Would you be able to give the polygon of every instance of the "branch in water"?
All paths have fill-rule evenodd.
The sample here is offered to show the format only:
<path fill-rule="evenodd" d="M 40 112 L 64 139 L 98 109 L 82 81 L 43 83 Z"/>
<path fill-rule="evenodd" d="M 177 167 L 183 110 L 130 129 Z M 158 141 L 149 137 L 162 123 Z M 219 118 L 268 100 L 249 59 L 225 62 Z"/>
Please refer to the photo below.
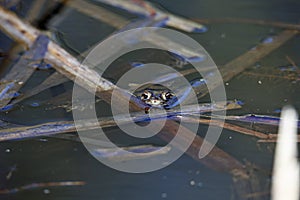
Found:
<path fill-rule="evenodd" d="M 53 182 L 37 183 L 33 183 L 26 185 L 21 186 L 21 187 L 10 189 L 2 189 L 0 190 L 0 194 L 14 194 L 23 191 L 35 189 L 46 187 L 55 187 L 72 186 L 82 186 L 86 184 L 84 181 L 65 181 L 61 182 Z"/>

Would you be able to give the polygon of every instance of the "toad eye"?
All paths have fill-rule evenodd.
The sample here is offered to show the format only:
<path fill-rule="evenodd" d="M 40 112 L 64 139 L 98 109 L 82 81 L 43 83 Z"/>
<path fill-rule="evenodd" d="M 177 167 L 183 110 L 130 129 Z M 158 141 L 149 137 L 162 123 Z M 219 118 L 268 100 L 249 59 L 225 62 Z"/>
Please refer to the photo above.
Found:
<path fill-rule="evenodd" d="M 141 100 L 149 100 L 151 98 L 152 94 L 150 91 L 144 91 L 144 92 L 141 96 Z"/>
<path fill-rule="evenodd" d="M 162 92 L 161 97 L 164 101 L 166 101 L 170 99 L 174 96 L 173 93 L 172 93 L 168 91 L 166 92 Z"/>

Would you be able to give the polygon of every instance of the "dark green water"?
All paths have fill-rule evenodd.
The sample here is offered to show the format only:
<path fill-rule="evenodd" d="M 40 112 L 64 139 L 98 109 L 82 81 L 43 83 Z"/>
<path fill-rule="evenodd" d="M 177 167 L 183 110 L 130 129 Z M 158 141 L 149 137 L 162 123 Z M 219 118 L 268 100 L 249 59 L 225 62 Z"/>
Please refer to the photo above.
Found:
<path fill-rule="evenodd" d="M 178 200 L 185 199 L 189 200 L 200 199 L 232 199 L 232 178 L 229 174 L 213 171 L 185 155 L 169 166 L 159 171 L 143 174 L 127 174 L 109 168 L 99 162 L 90 155 L 81 143 L 66 140 L 51 138 L 41 138 L 21 141 L 0 142 L 0 188 L 13 188 L 31 183 L 38 182 L 73 180 L 81 180 L 86 182 L 86 186 L 45 188 L 50 190 L 50 194 L 45 194 L 44 188 L 20 192 L 16 194 L 2 195 L 0 199 L 53 199 L 57 200 L 76 199 L 98 199 L 111 200 L 128 199 L 132 200 L 143 199 L 167 199 Z M 287 1 L 283 0 L 257 0 L 253 1 L 231 0 L 226 2 L 219 0 L 206 0 L 202 1 L 194 0 L 183 1 L 177 0 L 156 0 L 153 1 L 172 13 L 192 18 L 221 18 L 225 17 L 259 19 L 292 23 L 299 23 L 300 17 L 300 2 L 296 0 Z M 241 75 L 228 82 L 226 89 L 228 99 L 241 99 L 246 103 L 241 110 L 227 113 L 243 114 L 254 113 L 259 114 L 278 115 L 273 111 L 287 104 L 291 104 L 300 110 L 299 84 L 283 79 L 272 79 L 245 75 Z M 207 50 L 218 65 L 222 65 L 247 51 L 267 36 L 280 32 L 282 30 L 271 27 L 236 23 L 214 24 L 208 25 L 208 32 L 201 34 L 187 34 L 195 39 Z M 242 162 L 249 161 L 263 168 L 265 172 L 261 179 L 265 185 L 269 184 L 274 144 L 256 144 L 257 139 L 227 130 L 223 130 L 221 137 L 216 145 Z M 109 26 L 100 23 L 77 12 L 71 10 L 59 24 L 54 24 L 49 28 L 54 31 L 58 30 L 64 34 L 64 40 L 73 48 L 82 52 L 94 43 L 100 41 L 115 30 Z M 33 102 L 37 102 L 49 98 L 62 88 L 48 90 L 27 100 L 22 109 L 17 109 L 10 112 L 1 114 L 2 118 L 17 124 L 35 124 L 62 119 L 70 119 L 71 115 L 59 109 L 47 111 L 44 106 L 36 108 L 28 106 Z M 291 57 L 296 63 L 300 63 L 300 37 L 296 36 L 280 48 L 259 62 L 260 68 L 251 70 L 265 70 L 288 64 L 286 56 Z M 36 84 L 48 76 L 49 72 L 39 72 L 32 78 L 32 85 Z M 1 50 L 9 49 L 10 41 L 1 34 L 0 39 Z M 16 169 L 10 179 L 6 181 L 6 175 L 14 165 Z M 63 89 L 68 89 L 69 85 L 65 84 Z M 24 13 L 28 6 L 24 3 Z M 268 195 L 264 198 L 269 199 Z"/>

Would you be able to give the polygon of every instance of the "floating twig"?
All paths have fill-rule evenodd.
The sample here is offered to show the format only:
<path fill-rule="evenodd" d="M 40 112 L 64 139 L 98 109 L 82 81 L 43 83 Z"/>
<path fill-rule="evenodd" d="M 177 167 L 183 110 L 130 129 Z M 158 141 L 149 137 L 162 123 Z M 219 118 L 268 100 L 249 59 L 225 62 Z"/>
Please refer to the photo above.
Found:
<path fill-rule="evenodd" d="M 248 114 L 247 115 L 239 116 L 226 116 L 225 119 L 227 120 L 241 122 L 245 122 L 253 124 L 262 124 L 267 125 L 278 126 L 281 119 L 280 117 L 264 115 Z M 208 116 L 211 118 L 216 119 L 219 117 L 217 116 Z M 298 121 L 297 125 L 299 129 L 300 127 L 300 121 Z"/>
<path fill-rule="evenodd" d="M 256 142 L 261 143 L 277 143 L 278 141 L 277 142 L 278 134 L 272 134 L 271 133 L 270 138 L 266 139 L 260 139 Z M 298 134 L 296 142 L 299 143 L 300 143 L 300 137 Z"/>
<path fill-rule="evenodd" d="M 166 154 L 171 150 L 171 147 L 162 147 L 150 145 L 141 145 L 137 146 L 124 147 L 112 148 L 101 148 L 93 149 L 92 153 L 95 157 L 99 157 L 110 160 L 111 161 L 118 162 L 122 162 L 130 160 L 143 159 L 149 159 L 149 158 L 161 155 Z"/>
<path fill-rule="evenodd" d="M 10 180 L 13 175 L 14 172 L 16 171 L 17 167 L 16 165 L 12 165 L 14 166 L 10 167 L 9 171 L 6 176 L 6 180 Z"/>
<path fill-rule="evenodd" d="M 86 1 L 80 0 L 72 0 L 66 2 L 66 5 L 80 12 L 97 20 L 99 20 L 114 27 L 118 29 L 120 29 L 130 22 L 130 21 L 112 12 L 105 9 L 100 6 L 96 6 L 95 4 L 90 3 Z"/>
<path fill-rule="evenodd" d="M 287 56 L 286 57 L 287 61 L 291 64 L 291 66 L 295 67 L 295 70 L 298 75 L 300 75 L 300 69 L 298 65 L 297 67 L 297 65 L 293 59 L 291 57 Z"/>
<path fill-rule="evenodd" d="M 271 193 L 268 191 L 265 191 L 261 192 L 256 192 L 248 194 L 243 195 L 245 198 L 249 199 L 256 198 L 269 195 Z"/>
<path fill-rule="evenodd" d="M 219 19 L 193 19 L 194 21 L 205 24 L 222 23 L 241 23 L 257 25 L 268 26 L 293 30 L 300 30 L 300 25 L 296 24 L 290 24 L 282 22 L 278 22 L 263 20 L 250 19 L 226 18 L 223 18 Z"/>

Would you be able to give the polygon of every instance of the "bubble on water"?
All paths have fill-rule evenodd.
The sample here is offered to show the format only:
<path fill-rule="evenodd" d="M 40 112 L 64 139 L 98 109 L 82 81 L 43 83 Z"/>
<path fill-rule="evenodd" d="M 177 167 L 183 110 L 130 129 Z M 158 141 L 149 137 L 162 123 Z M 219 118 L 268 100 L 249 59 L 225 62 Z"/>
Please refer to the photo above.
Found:
<path fill-rule="evenodd" d="M 262 84 L 262 81 L 260 80 L 259 79 L 258 84 Z"/>
<path fill-rule="evenodd" d="M 163 198 L 167 198 L 167 193 L 162 193 L 161 196 Z"/>
<path fill-rule="evenodd" d="M 197 187 L 203 187 L 203 183 L 202 182 L 198 182 Z"/>
<path fill-rule="evenodd" d="M 50 194 L 50 190 L 48 189 L 44 189 L 43 192 L 45 194 Z"/>
<path fill-rule="evenodd" d="M 191 186 L 193 186 L 197 183 L 193 180 L 191 180 L 190 183 Z"/>
<path fill-rule="evenodd" d="M 12 150 L 8 148 L 4 151 L 7 153 L 10 153 L 11 151 Z"/>

